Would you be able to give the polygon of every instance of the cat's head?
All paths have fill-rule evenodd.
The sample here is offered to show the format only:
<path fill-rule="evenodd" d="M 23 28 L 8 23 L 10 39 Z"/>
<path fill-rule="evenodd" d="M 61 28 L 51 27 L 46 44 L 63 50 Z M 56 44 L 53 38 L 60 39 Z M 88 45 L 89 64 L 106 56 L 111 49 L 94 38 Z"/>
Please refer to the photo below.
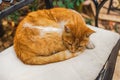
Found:
<path fill-rule="evenodd" d="M 75 31 L 77 32 L 73 32 L 74 31 L 69 28 L 70 27 L 65 26 L 64 29 L 64 31 L 62 35 L 63 43 L 69 51 L 73 53 L 79 51 L 83 51 L 87 45 L 89 41 L 89 37 L 92 33 L 96 32 L 90 29 L 91 28 L 86 28 L 86 29 L 81 31 L 77 30 Z M 76 37 L 76 33 L 78 34 Z"/>

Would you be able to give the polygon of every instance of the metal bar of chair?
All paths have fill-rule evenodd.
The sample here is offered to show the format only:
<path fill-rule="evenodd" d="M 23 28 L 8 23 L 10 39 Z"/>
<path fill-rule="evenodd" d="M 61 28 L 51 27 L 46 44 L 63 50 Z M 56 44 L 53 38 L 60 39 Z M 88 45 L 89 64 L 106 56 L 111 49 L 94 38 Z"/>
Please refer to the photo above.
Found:
<path fill-rule="evenodd" d="M 109 14 L 111 9 L 112 10 L 114 11 L 115 10 L 120 11 L 120 8 L 116 7 L 113 6 L 112 3 L 113 5 L 113 0 L 110 0 L 109 8 L 108 9 L 107 14 Z M 120 1 L 118 0 L 119 1 L 119 5 L 120 5 Z"/>
<path fill-rule="evenodd" d="M 53 8 L 52 0 L 45 0 L 46 8 L 48 9 Z"/>
<path fill-rule="evenodd" d="M 93 0 L 93 1 L 95 5 L 96 10 L 95 21 L 95 26 L 98 27 L 98 19 L 100 11 L 103 6 L 106 2 L 107 1 L 109 0 L 104 0 L 99 4 L 97 0 Z"/>
<path fill-rule="evenodd" d="M 108 9 L 107 13 L 108 15 L 110 11 L 112 6 L 113 0 L 110 0 L 109 8 Z"/>

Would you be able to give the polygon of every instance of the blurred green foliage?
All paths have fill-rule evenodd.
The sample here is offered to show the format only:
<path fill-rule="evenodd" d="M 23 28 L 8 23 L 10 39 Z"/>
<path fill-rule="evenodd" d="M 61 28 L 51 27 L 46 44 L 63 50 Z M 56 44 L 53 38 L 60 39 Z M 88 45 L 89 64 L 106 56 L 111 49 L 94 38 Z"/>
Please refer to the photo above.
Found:
<path fill-rule="evenodd" d="M 17 22 L 21 14 L 20 15 L 19 11 L 15 11 L 15 12 L 11 14 L 6 17 L 8 19 L 6 20 L 13 21 L 17 24 Z"/>
<path fill-rule="evenodd" d="M 35 11 L 39 9 L 39 0 L 34 0 L 34 2 L 33 3 L 29 5 L 29 9 L 32 11 Z"/>
<path fill-rule="evenodd" d="M 85 22 L 90 25 L 92 25 L 93 20 L 91 19 L 85 18 Z"/>
<path fill-rule="evenodd" d="M 55 6 L 64 7 L 72 9 L 76 8 L 74 7 L 76 6 L 80 6 L 81 3 L 85 1 L 86 0 L 53 0 L 53 5 Z"/>
<path fill-rule="evenodd" d="M 39 0 L 34 0 L 34 2 L 30 4 L 29 3 L 27 10 L 26 9 L 22 9 L 21 11 L 21 9 L 14 12 L 7 16 L 6 19 L 10 21 L 13 21 L 17 24 L 19 20 L 19 19 L 21 16 L 25 16 L 27 13 L 28 12 L 35 11 L 39 9 Z"/>
<path fill-rule="evenodd" d="M 27 10 L 21 9 L 23 10 L 18 10 L 14 12 L 6 17 L 8 20 L 12 20 L 13 21 L 17 24 L 19 20 L 20 17 L 23 16 L 24 16 L 29 12 L 38 10 L 40 6 L 39 4 L 41 3 L 39 1 L 41 0 L 34 0 L 34 2 L 28 5 L 28 9 Z M 86 0 L 53 0 L 53 5 L 56 6 L 60 7 L 64 7 L 72 9 L 75 9 L 76 5 L 78 8 L 82 3 L 83 2 Z M 88 23 L 91 23 L 89 22 L 91 21 L 87 20 Z"/>

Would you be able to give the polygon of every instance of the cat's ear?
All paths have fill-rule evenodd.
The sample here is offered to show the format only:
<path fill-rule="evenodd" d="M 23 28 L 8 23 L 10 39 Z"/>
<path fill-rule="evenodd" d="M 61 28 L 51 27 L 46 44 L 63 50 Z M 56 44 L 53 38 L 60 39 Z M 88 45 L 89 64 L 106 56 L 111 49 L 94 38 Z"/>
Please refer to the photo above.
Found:
<path fill-rule="evenodd" d="M 95 31 L 91 29 L 89 29 L 88 27 L 86 36 L 88 37 L 93 33 L 95 33 Z"/>
<path fill-rule="evenodd" d="M 68 26 L 64 26 L 64 28 L 65 32 L 70 33 L 71 31 L 69 27 Z"/>

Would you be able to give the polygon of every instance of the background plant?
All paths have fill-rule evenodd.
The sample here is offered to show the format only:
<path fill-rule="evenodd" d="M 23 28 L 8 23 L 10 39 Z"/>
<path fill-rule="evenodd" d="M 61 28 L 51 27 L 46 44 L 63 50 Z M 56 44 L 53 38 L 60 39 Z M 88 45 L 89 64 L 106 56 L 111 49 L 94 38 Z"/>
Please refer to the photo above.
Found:
<path fill-rule="evenodd" d="M 54 0 L 53 3 L 54 6 L 64 7 L 72 9 L 76 8 L 74 7 L 76 6 L 80 6 L 82 3 L 83 2 L 86 0 Z"/>

